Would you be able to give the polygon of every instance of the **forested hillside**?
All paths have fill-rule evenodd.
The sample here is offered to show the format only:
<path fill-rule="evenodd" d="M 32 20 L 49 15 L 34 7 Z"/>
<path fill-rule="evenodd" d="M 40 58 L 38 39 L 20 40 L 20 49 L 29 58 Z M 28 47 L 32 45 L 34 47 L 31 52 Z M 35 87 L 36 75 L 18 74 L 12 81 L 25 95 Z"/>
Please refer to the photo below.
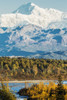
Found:
<path fill-rule="evenodd" d="M 31 58 L 33 59 L 26 58 L 22 58 L 20 57 L 16 58 L 4 57 L 0 57 L 0 80 L 16 80 L 14 79 L 18 80 L 31 79 L 52 79 L 54 80 L 55 78 L 55 81 L 60 73 L 61 75 L 63 79 L 63 80 L 67 79 L 67 60 L 60 60 L 46 59 L 37 59 Z"/>

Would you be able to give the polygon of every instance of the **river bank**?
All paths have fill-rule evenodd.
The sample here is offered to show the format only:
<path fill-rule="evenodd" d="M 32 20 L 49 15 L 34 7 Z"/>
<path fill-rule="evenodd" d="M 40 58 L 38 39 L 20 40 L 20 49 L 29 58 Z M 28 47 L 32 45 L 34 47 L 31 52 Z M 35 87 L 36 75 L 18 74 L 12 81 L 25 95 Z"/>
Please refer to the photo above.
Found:
<path fill-rule="evenodd" d="M 54 82 L 59 82 L 56 80 L 25 80 L 19 81 L 17 80 L 13 81 L 15 80 L 11 81 L 0 81 L 1 84 L 1 82 L 8 83 L 37 83 L 44 82 L 42 83 Z M 64 79 L 64 81 L 65 81 L 65 80 Z"/>

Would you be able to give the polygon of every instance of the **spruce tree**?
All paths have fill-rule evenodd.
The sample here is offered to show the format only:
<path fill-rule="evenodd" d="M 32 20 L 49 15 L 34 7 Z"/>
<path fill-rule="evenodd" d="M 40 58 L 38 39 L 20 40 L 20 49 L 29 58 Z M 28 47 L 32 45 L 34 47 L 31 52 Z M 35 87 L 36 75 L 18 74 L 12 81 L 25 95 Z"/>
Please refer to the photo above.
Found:
<path fill-rule="evenodd" d="M 58 84 L 55 90 L 56 96 L 56 100 L 65 100 L 64 94 L 65 96 L 65 90 L 62 83 L 62 79 L 60 75 L 58 77 Z"/>

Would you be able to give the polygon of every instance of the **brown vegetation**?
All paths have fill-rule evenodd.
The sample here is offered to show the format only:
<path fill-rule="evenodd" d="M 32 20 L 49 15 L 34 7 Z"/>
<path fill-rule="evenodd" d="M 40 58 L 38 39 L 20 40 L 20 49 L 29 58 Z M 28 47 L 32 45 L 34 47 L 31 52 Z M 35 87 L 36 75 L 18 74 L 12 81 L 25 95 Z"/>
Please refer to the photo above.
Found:
<path fill-rule="evenodd" d="M 39 80 L 44 79 L 49 79 L 47 80 L 51 79 L 55 80 L 57 79 L 59 74 L 61 74 L 63 81 L 64 79 L 67 80 L 67 60 L 61 60 L 45 59 L 37 59 L 31 58 L 33 59 L 25 58 L 14 58 L 4 57 L 0 57 L 0 80 L 5 80 L 3 81 L 8 80 L 16 80 L 14 79 L 19 80 L 23 80 L 28 79 L 26 80 L 31 79 L 31 80 L 34 79 L 41 79 Z"/>

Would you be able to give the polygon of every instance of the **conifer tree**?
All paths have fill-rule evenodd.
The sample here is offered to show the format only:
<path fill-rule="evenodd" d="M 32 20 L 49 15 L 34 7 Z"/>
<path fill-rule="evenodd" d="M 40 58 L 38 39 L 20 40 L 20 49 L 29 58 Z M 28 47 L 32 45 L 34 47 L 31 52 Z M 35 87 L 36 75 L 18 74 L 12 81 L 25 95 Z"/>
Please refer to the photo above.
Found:
<path fill-rule="evenodd" d="M 60 75 L 58 77 L 58 84 L 55 91 L 56 95 L 56 100 L 65 100 L 64 94 L 65 96 L 65 90 L 62 83 L 62 79 Z"/>

